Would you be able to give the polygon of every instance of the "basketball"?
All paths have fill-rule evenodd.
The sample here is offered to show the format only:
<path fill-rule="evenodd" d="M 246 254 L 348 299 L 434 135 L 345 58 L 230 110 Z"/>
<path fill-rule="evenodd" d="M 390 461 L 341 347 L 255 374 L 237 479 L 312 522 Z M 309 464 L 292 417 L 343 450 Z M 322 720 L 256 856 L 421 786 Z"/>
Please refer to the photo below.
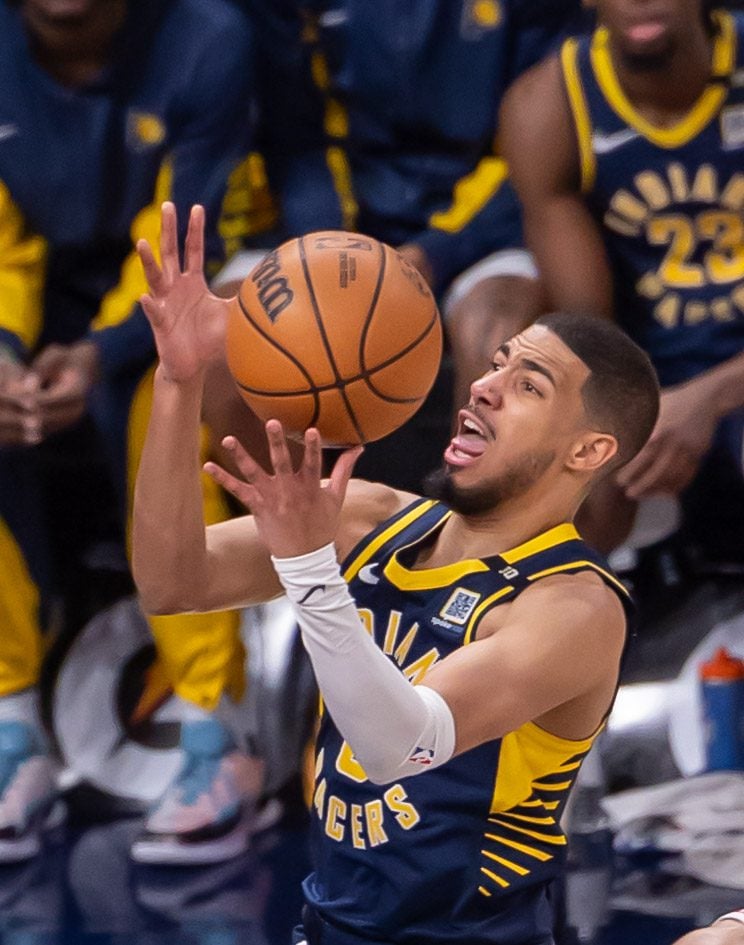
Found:
<path fill-rule="evenodd" d="M 339 231 L 321 231 L 286 242 L 268 254 L 248 276 L 230 306 L 226 339 L 227 364 L 244 400 L 261 419 L 279 419 L 287 431 L 298 433 L 316 426 L 326 446 L 349 446 L 376 440 L 395 430 L 414 414 L 431 389 L 441 361 L 442 329 L 433 294 L 418 271 L 391 247 L 370 237 Z"/>

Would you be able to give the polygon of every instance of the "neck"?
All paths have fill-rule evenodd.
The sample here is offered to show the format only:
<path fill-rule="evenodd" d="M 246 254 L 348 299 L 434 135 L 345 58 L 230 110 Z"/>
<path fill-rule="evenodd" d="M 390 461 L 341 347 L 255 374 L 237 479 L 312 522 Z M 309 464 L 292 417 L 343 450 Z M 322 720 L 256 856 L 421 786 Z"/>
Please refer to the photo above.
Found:
<path fill-rule="evenodd" d="M 528 494 L 502 502 L 494 509 L 480 515 L 453 514 L 445 523 L 432 546 L 422 553 L 418 562 L 420 566 L 439 567 L 467 558 L 481 558 L 496 555 L 518 546 L 560 524 L 572 521 L 584 495 L 550 495 L 539 489 L 531 489 Z"/>
<path fill-rule="evenodd" d="M 694 105 L 710 81 L 711 73 L 713 41 L 701 21 L 698 28 L 683 32 L 670 56 L 655 67 L 644 68 L 618 48 L 611 34 L 609 46 L 614 69 L 621 87 L 635 108 L 649 120 L 661 125 L 679 120 Z"/>

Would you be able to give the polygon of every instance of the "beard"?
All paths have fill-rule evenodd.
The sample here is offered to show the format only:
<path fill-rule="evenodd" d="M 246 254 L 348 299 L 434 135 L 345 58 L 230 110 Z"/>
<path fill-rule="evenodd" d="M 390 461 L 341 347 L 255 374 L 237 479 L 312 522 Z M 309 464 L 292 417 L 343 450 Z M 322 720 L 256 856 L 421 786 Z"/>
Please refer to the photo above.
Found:
<path fill-rule="evenodd" d="M 455 512 L 464 516 L 477 516 L 493 511 L 505 502 L 525 494 L 543 475 L 555 459 L 555 452 L 545 452 L 528 454 L 519 458 L 500 475 L 488 482 L 475 486 L 465 488 L 457 486 L 453 479 L 453 468 L 445 464 L 428 474 L 424 481 L 424 493 L 427 497 L 441 501 Z"/>

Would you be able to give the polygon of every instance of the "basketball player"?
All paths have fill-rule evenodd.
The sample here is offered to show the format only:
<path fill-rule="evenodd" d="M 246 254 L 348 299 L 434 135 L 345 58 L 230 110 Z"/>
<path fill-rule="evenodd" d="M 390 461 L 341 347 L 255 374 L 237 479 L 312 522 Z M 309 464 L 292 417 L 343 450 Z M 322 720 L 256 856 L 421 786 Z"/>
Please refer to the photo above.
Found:
<path fill-rule="evenodd" d="M 492 369 L 473 384 L 430 500 L 360 480 L 348 483 L 359 449 L 342 452 L 327 483 L 320 482 L 321 448 L 317 431 L 306 432 L 304 459 L 294 473 L 280 423 L 266 424 L 274 473 L 264 471 L 231 436 L 225 439 L 243 478 L 210 464 L 210 475 L 252 509 L 254 514 L 205 529 L 198 508 L 198 422 L 205 365 L 223 342 L 226 302 L 208 293 L 201 272 L 201 209 L 193 209 L 181 272 L 173 206 L 164 206 L 160 267 L 146 241 L 139 246 L 151 292 L 141 300 L 154 330 L 160 356 L 150 425 L 137 483 L 134 522 L 134 572 L 143 603 L 149 612 L 202 611 L 251 604 L 286 592 L 295 608 L 324 701 L 312 808 L 316 871 L 305 883 L 304 936 L 311 945 L 429 941 L 545 945 L 553 941 L 546 888 L 562 867 L 566 842 L 559 823 L 570 787 L 613 702 L 626 635 L 628 594 L 600 557 L 583 543 L 570 521 L 594 480 L 628 462 L 642 446 L 656 419 L 659 389 L 648 358 L 619 329 L 596 318 L 555 315 L 533 325 L 494 352 Z"/>
<path fill-rule="evenodd" d="M 560 53 L 517 82 L 506 99 L 501 115 L 503 142 L 523 206 L 527 240 L 534 251 L 553 306 L 572 311 L 601 313 L 615 318 L 650 355 L 663 387 L 659 422 L 645 449 L 616 478 L 631 501 L 658 492 L 679 494 L 690 484 L 714 444 L 741 477 L 744 421 L 744 233 L 742 226 L 744 130 L 744 17 L 721 10 L 710 12 L 704 0 L 661 0 L 653 5 L 637 0 L 595 0 L 602 26 L 590 37 L 566 42 Z"/>
<path fill-rule="evenodd" d="M 30 857 L 39 849 L 40 826 L 55 796 L 54 767 L 39 720 L 37 687 L 43 650 L 41 626 L 49 591 L 42 563 L 50 535 L 33 478 L 44 458 L 70 448 L 84 415 L 93 418 L 100 451 L 109 459 L 123 523 L 129 492 L 146 417 L 154 355 L 153 335 L 136 301 L 144 286 L 132 238 L 158 233 L 160 203 L 166 196 L 187 207 L 199 199 L 209 208 L 208 259 L 218 269 L 244 229 L 248 195 L 243 185 L 251 132 L 248 115 L 252 33 L 241 13 L 223 0 L 0 0 L 0 349 L 0 805 L 0 860 Z M 237 750 L 233 736 L 213 712 L 224 697 L 240 695 L 245 680 L 237 614 L 152 621 L 163 670 L 150 676 L 163 684 L 147 693 L 138 710 L 144 715 L 173 686 L 184 715 L 184 772 L 148 818 L 149 834 L 136 848 L 143 858 L 185 859 L 231 853 L 245 845 L 245 830 L 233 836 L 230 850 L 225 809 L 232 814 L 258 779 L 256 762 Z M 221 808 L 209 793 L 223 778 L 222 760 L 246 789 Z M 212 520 L 228 514 L 223 498 L 210 482 L 205 507 Z M 206 754 L 212 764 L 213 780 L 193 781 L 194 761 Z M 210 835 L 210 846 L 193 842 Z"/>

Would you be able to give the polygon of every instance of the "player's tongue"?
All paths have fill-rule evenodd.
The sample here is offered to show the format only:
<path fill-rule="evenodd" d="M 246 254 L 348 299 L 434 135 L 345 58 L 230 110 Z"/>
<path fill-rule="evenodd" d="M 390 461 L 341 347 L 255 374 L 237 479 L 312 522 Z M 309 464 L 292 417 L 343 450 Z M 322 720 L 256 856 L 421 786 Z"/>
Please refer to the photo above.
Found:
<path fill-rule="evenodd" d="M 487 442 L 484 437 L 478 434 L 461 432 L 452 439 L 444 454 L 445 461 L 453 465 L 467 465 L 482 455 L 486 448 Z"/>

